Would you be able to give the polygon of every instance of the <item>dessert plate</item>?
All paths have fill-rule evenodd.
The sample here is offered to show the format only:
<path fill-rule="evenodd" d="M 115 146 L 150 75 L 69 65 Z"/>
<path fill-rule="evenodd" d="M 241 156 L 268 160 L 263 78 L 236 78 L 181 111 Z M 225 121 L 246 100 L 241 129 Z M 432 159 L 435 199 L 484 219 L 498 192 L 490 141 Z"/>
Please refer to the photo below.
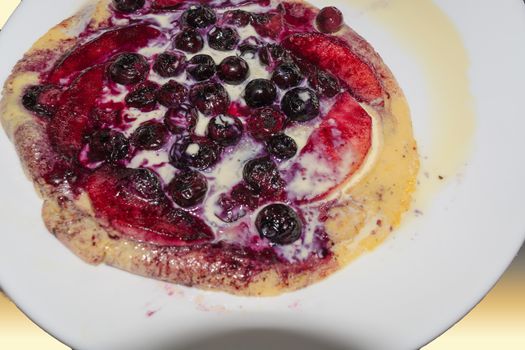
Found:
<path fill-rule="evenodd" d="M 525 14 L 522 1 L 502 0 L 496 5 L 481 0 L 475 7 L 452 0 L 347 0 L 329 1 L 344 12 L 347 22 L 376 48 L 398 79 L 409 100 L 422 159 L 422 167 L 416 203 L 401 228 L 377 249 L 358 258 L 350 266 L 322 282 L 300 291 L 273 298 L 244 298 L 218 293 L 205 292 L 146 279 L 110 268 L 89 266 L 71 254 L 44 228 L 40 216 L 40 203 L 23 174 L 12 146 L 4 135 L 0 136 L 2 171 L 0 177 L 0 285 L 24 312 L 47 331 L 75 349 L 206 349 L 258 347 L 369 349 L 403 349 L 419 347 L 433 339 L 459 319 L 481 299 L 504 271 L 518 250 L 525 236 L 525 222 L 522 211 L 525 194 L 525 166 L 520 152 L 525 146 L 521 131 L 525 126 L 520 107 L 525 70 L 521 67 L 525 59 Z M 24 0 L 0 35 L 0 84 L 4 81 L 15 63 L 39 36 L 84 5 L 85 0 Z M 327 1 L 310 1 L 319 7 L 326 6 Z"/>

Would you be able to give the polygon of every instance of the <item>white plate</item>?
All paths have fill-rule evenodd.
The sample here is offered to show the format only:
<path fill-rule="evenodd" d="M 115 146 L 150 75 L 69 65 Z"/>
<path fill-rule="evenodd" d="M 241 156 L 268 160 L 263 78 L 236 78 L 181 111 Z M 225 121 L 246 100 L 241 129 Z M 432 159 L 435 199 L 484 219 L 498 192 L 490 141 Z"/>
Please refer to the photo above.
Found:
<path fill-rule="evenodd" d="M 459 31 L 471 63 L 469 73 L 476 123 L 473 138 L 465 137 L 465 142 L 473 144 L 465 167 L 448 177 L 447 185 L 431 196 L 420 217 L 410 220 L 377 250 L 360 258 L 347 268 L 324 281 L 301 291 L 276 298 L 243 298 L 173 286 L 131 275 L 111 268 L 88 266 L 75 257 L 44 229 L 40 216 L 40 202 L 20 169 L 19 162 L 5 134 L 0 136 L 0 196 L 0 280 L 2 288 L 32 319 L 61 340 L 77 349 L 192 349 L 246 348 L 246 341 L 255 349 L 273 347 L 310 349 L 327 348 L 407 349 L 421 346 L 443 332 L 478 302 L 508 266 L 524 239 L 523 201 L 525 197 L 524 128 L 522 105 L 525 76 L 525 6 L 520 0 L 472 1 L 441 0 L 436 3 L 450 18 Z M 423 155 L 432 153 L 429 138 L 434 124 L 429 120 L 433 103 L 432 83 L 436 75 L 454 82 L 454 51 L 442 50 L 443 60 L 437 60 L 433 72 L 423 69 L 421 55 L 429 52 L 413 49 L 409 38 L 375 15 L 396 9 L 397 22 L 412 23 L 410 8 L 428 1 L 392 0 L 333 1 L 343 9 L 350 24 L 368 39 L 394 71 L 407 95 L 413 112 L 416 133 Z M 74 13 L 85 1 L 55 0 L 25 0 L 0 34 L 0 81 L 4 80 L 14 64 L 38 37 L 54 24 Z M 431 13 L 421 12 L 412 29 L 414 33 L 440 32 L 443 28 L 432 28 Z M 427 42 L 447 48 L 447 40 L 438 43 L 433 35 Z M 444 137 L 437 142 L 445 147 L 449 140 Z M 463 115 L 454 115 L 459 124 Z M 319 6 L 327 2 L 311 1 Z M 424 168 L 432 161 L 424 160 Z"/>

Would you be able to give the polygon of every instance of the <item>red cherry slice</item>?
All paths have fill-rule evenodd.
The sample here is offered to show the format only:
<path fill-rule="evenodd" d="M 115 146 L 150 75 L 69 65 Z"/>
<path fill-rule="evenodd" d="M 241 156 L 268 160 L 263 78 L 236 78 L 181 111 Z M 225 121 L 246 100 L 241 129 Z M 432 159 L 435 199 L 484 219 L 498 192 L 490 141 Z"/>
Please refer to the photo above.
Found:
<path fill-rule="evenodd" d="M 85 186 L 94 208 L 97 216 L 116 229 L 135 240 L 163 246 L 181 246 L 202 243 L 213 240 L 214 236 L 212 231 L 202 220 L 183 210 L 173 208 L 164 194 L 158 183 L 147 183 L 148 178 L 135 176 L 144 170 L 108 167 L 101 167 L 88 177 Z"/>
<path fill-rule="evenodd" d="M 323 199 L 340 185 L 350 178 L 360 167 L 364 161 L 372 145 L 372 119 L 350 94 L 345 92 L 338 97 L 337 101 L 318 127 L 309 138 L 307 143 L 294 163 L 289 168 L 288 194 L 297 202 L 301 204 L 313 202 Z"/>
<path fill-rule="evenodd" d="M 291 35 L 284 40 L 282 45 L 291 51 L 297 56 L 306 60 L 322 69 L 330 72 L 346 83 L 351 93 L 360 101 L 377 104 L 381 102 L 383 98 L 383 88 L 376 76 L 374 70 L 357 56 L 344 41 L 335 37 L 319 33 L 303 33 Z"/>
<path fill-rule="evenodd" d="M 284 29 L 283 18 L 282 14 L 278 13 L 263 13 L 263 14 L 255 14 L 252 20 L 252 25 L 257 33 L 262 36 L 271 38 L 275 40 Z"/>
<path fill-rule="evenodd" d="M 167 10 L 172 9 L 176 9 L 182 4 L 187 1 L 185 0 L 154 0 L 152 3 L 152 7 L 155 9 Z"/>
<path fill-rule="evenodd" d="M 58 84 L 61 79 L 68 78 L 80 72 L 89 67 L 106 61 L 112 56 L 117 53 L 128 51 L 134 51 L 138 48 L 145 47 L 149 41 L 160 36 L 161 32 L 151 26 L 143 24 L 139 24 L 106 32 L 89 42 L 76 48 L 67 55 L 58 63 L 50 74 L 48 80 L 53 83 Z"/>

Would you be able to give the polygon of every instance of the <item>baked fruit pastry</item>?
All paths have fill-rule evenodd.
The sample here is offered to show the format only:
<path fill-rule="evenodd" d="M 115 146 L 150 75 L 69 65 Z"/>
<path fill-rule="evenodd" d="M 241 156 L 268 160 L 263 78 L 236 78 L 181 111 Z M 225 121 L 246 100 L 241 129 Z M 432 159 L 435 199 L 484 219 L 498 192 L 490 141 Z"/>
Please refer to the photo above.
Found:
<path fill-rule="evenodd" d="M 253 0 L 218 0 L 201 2 L 177 0 L 99 0 L 53 28 L 36 43 L 13 70 L 4 87 L 0 111 L 3 126 L 16 147 L 25 168 L 44 201 L 43 218 L 49 230 L 74 253 L 89 263 L 110 265 L 137 274 L 175 283 L 245 295 L 272 295 L 305 287 L 333 273 L 363 252 L 374 248 L 397 227 L 403 214 L 409 208 L 419 163 L 406 101 L 391 72 L 368 43 L 345 24 L 341 12 L 332 6 L 319 10 L 301 1 Z"/>

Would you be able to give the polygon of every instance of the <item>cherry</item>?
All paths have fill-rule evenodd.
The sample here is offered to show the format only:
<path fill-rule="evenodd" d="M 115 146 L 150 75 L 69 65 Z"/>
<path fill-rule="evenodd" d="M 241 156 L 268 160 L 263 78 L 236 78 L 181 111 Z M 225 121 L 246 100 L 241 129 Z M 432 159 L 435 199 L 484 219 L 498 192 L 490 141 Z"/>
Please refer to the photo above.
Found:
<path fill-rule="evenodd" d="M 158 102 L 162 105 L 169 108 L 176 108 L 180 106 L 185 100 L 188 92 L 188 89 L 181 84 L 173 80 L 171 80 L 163 85 L 157 92 L 156 97 Z"/>
<path fill-rule="evenodd" d="M 159 88 L 158 84 L 150 81 L 147 81 L 136 86 L 125 98 L 127 106 L 136 108 L 147 109 L 152 109 L 155 107 L 157 100 L 156 101 L 157 92 Z"/>
<path fill-rule="evenodd" d="M 335 7 L 331 6 L 330 7 L 326 7 L 322 9 L 319 13 L 316 18 L 316 23 L 319 30 L 324 33 L 334 33 L 338 31 L 342 28 L 344 22 L 343 15 L 339 9 Z"/>
<path fill-rule="evenodd" d="M 187 26 L 195 28 L 205 28 L 216 23 L 217 18 L 213 10 L 209 7 L 204 5 L 200 5 L 196 6 L 192 6 L 182 14 L 182 23 Z"/>
<path fill-rule="evenodd" d="M 207 138 L 196 136 L 192 136 L 178 141 L 173 146 L 170 153 L 170 159 L 172 164 L 176 167 L 182 169 L 190 167 L 200 170 L 205 170 L 215 165 L 219 159 L 221 151 L 220 147 L 214 142 Z"/>
<path fill-rule="evenodd" d="M 234 85 L 238 85 L 244 81 L 248 78 L 250 72 L 248 63 L 242 58 L 237 56 L 229 56 L 224 59 L 220 64 L 218 68 L 218 75 L 221 80 L 228 84 Z"/>
<path fill-rule="evenodd" d="M 211 48 L 216 50 L 223 51 L 229 51 L 235 49 L 240 40 L 240 36 L 235 29 L 228 27 L 213 27 L 208 33 L 208 43 Z"/>
<path fill-rule="evenodd" d="M 321 70 L 316 70 L 309 78 L 309 82 L 312 87 L 322 96 L 328 97 L 330 98 L 336 96 L 341 90 L 341 86 L 338 79 L 330 73 L 325 72 Z"/>
<path fill-rule="evenodd" d="M 108 129 L 101 129 L 92 134 L 89 139 L 89 148 L 88 157 L 90 161 L 95 162 L 106 161 L 113 163 L 123 159 L 128 155 L 129 147 L 129 142 L 125 136 L 122 133 Z"/>
<path fill-rule="evenodd" d="M 234 10 L 230 11 L 225 11 L 224 16 L 225 23 L 238 27 L 245 27 L 249 24 L 250 24 L 252 17 L 251 13 L 241 10 Z"/>
<path fill-rule="evenodd" d="M 277 93 L 276 88 L 273 82 L 269 80 L 265 79 L 254 79 L 248 83 L 245 89 L 244 98 L 248 106 L 255 108 L 272 105 L 277 97 Z"/>
<path fill-rule="evenodd" d="M 274 162 L 268 157 L 264 157 L 251 160 L 246 163 L 243 170 L 243 179 L 252 189 L 266 196 L 277 194 L 282 191 L 285 185 L 284 181 L 280 178 L 279 172 Z"/>
<path fill-rule="evenodd" d="M 266 147 L 269 153 L 273 155 L 277 158 L 282 160 L 291 159 L 297 154 L 298 148 L 297 144 L 294 139 L 284 134 L 278 134 L 271 137 L 268 141 Z"/>
<path fill-rule="evenodd" d="M 272 76 L 272 81 L 280 88 L 284 90 L 300 85 L 304 79 L 299 68 L 296 64 L 290 63 L 283 63 L 276 68 Z"/>
<path fill-rule="evenodd" d="M 167 188 L 168 193 L 176 204 L 183 208 L 187 208 L 195 206 L 203 202 L 208 189 L 207 180 L 203 175 L 196 171 L 186 169 L 175 175 L 174 179 L 170 183 Z"/>
<path fill-rule="evenodd" d="M 228 109 L 230 102 L 229 95 L 222 85 L 210 81 L 196 84 L 190 89 L 190 100 L 193 105 L 195 105 L 200 112 L 206 115 L 213 115 L 224 114 Z"/>
<path fill-rule="evenodd" d="M 173 52 L 165 52 L 160 54 L 156 57 L 155 62 L 153 66 L 153 70 L 162 77 L 166 78 L 175 77 L 181 74 L 184 68 L 186 62 L 186 58 L 183 53 Z"/>
<path fill-rule="evenodd" d="M 285 121 L 285 116 L 280 112 L 270 107 L 264 107 L 266 108 L 257 109 L 248 120 L 248 130 L 253 137 L 258 140 L 265 140 L 284 129 Z"/>
<path fill-rule="evenodd" d="M 203 49 L 204 43 L 202 36 L 193 28 L 187 27 L 182 30 L 175 38 L 175 48 L 176 48 L 185 52 L 196 53 Z"/>
<path fill-rule="evenodd" d="M 135 130 L 131 136 L 131 142 L 137 149 L 142 150 L 157 150 L 161 148 L 166 143 L 169 136 L 168 130 L 166 128 L 163 124 L 154 121 L 150 121 L 143 124 Z"/>
<path fill-rule="evenodd" d="M 220 115 L 211 119 L 208 125 L 208 137 L 217 143 L 222 146 L 232 146 L 238 143 L 242 137 L 243 131 L 243 125 L 240 119 L 235 117 L 224 115 Z"/>
<path fill-rule="evenodd" d="M 27 88 L 22 97 L 22 103 L 25 108 L 38 115 L 44 117 L 52 117 L 56 113 L 61 92 L 57 86 L 51 85 L 37 85 L 35 86 L 31 86 Z"/>
<path fill-rule="evenodd" d="M 256 219 L 255 225 L 261 237 L 268 239 L 271 243 L 279 245 L 288 245 L 293 243 L 300 239 L 302 234 L 302 223 L 297 214 L 292 208 L 283 204 L 272 204 L 262 209 Z"/>
<path fill-rule="evenodd" d="M 166 112 L 165 119 L 165 125 L 169 131 L 175 134 L 192 133 L 195 129 L 196 125 L 198 121 L 198 112 L 194 107 L 187 104 L 183 104 L 177 108 L 170 109 Z"/>
<path fill-rule="evenodd" d="M 113 4 L 116 9 L 121 12 L 130 13 L 134 12 L 140 9 L 144 6 L 145 2 L 145 0 L 113 0 Z"/>
<path fill-rule="evenodd" d="M 202 54 L 198 54 L 200 55 L 196 55 L 190 59 L 187 69 L 188 74 L 197 81 L 202 81 L 207 80 L 214 76 L 216 72 L 216 65 L 212 57 L 208 55 Z"/>
<path fill-rule="evenodd" d="M 302 122 L 308 121 L 315 118 L 319 115 L 320 109 L 319 100 L 316 94 L 313 90 L 306 88 L 294 88 L 286 93 L 281 102 L 281 108 L 286 115 L 291 119 L 295 121 Z"/>
<path fill-rule="evenodd" d="M 123 53 L 118 55 L 110 65 L 108 71 L 110 79 L 116 83 L 124 85 L 128 85 L 135 84 L 144 80 L 146 77 L 150 68 L 147 59 L 142 55 L 134 53 Z"/>

